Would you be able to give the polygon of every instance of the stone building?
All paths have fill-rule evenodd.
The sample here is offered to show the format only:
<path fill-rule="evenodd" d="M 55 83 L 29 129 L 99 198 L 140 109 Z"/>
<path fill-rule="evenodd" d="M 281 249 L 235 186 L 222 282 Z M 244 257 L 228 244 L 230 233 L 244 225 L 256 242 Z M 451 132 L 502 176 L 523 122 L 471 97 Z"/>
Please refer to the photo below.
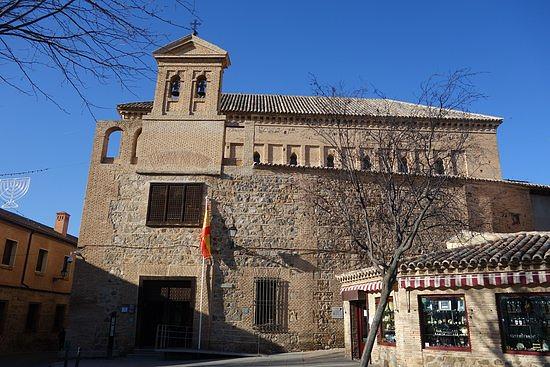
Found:
<path fill-rule="evenodd" d="M 70 295 L 73 279 L 72 258 L 77 245 L 77 238 L 66 233 L 70 215 L 63 212 L 57 213 L 54 229 L 0 208 L 0 252 L 2 256 L 0 266 L 0 354 L 23 353 L 58 350 L 63 338 Z"/>
<path fill-rule="evenodd" d="M 222 93 L 223 74 L 230 65 L 228 52 L 191 34 L 152 53 L 159 67 L 153 101 L 117 105 L 121 120 L 97 122 L 79 244 L 85 260 L 78 262 L 75 291 L 72 298 L 69 339 L 89 354 L 124 353 L 136 348 L 197 348 L 200 322 L 203 349 L 251 352 L 269 352 L 341 347 L 344 343 L 339 284 L 333 275 L 362 266 L 361 256 L 337 236 L 343 232 L 333 226 L 312 206 L 304 187 L 311 187 L 315 179 L 330 176 L 339 166 L 334 150 L 308 127 L 309 122 L 327 123 L 326 101 L 319 97 Z M 453 111 L 440 123 L 451 135 L 456 128 L 467 129 L 479 149 L 473 155 L 462 151 L 455 162 L 444 162 L 444 170 L 465 178 L 460 193 L 467 203 L 472 227 L 484 226 L 483 230 L 501 232 L 539 229 L 544 223 L 545 187 L 501 180 L 496 134 L 501 118 Z M 213 212 L 212 226 L 213 260 L 206 270 L 205 290 L 200 300 L 201 258 L 198 246 L 205 196 L 211 200 Z M 350 117 L 367 128 L 377 122 L 380 99 L 356 99 Z M 405 119 L 420 106 L 392 100 L 392 113 L 396 119 Z M 111 155 L 110 144 L 116 134 L 121 135 L 119 153 Z"/>

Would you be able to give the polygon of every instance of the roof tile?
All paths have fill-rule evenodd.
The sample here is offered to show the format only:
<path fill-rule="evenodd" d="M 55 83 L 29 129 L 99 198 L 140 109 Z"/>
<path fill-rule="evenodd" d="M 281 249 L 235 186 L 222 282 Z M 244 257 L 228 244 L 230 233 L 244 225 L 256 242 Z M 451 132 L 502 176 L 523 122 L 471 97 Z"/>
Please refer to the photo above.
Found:
<path fill-rule="evenodd" d="M 423 117 L 428 117 L 436 115 L 443 119 L 462 120 L 477 120 L 498 122 L 503 119 L 498 117 L 454 110 L 445 110 L 441 116 L 438 109 L 411 103 L 386 99 L 360 98 L 308 96 L 275 95 L 259 94 L 225 93 L 221 95 L 220 112 L 225 113 L 287 114 L 310 115 L 330 115 L 367 116 Z M 153 102 L 149 101 L 119 104 L 117 107 L 119 111 L 127 110 L 148 111 L 152 109 Z"/>

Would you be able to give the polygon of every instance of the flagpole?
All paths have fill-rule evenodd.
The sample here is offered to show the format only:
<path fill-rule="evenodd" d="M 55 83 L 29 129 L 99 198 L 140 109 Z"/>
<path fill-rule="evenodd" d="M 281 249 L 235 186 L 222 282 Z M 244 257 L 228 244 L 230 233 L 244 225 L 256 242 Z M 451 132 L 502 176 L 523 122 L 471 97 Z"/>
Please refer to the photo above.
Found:
<path fill-rule="evenodd" d="M 202 349 L 201 348 L 202 334 L 202 316 L 203 295 L 204 287 L 205 265 L 205 257 L 201 255 L 202 258 L 201 273 L 200 298 L 199 305 L 199 322 L 198 345 L 198 350 Z M 208 209 L 208 198 L 206 195 L 205 202 L 205 213 L 207 213 Z"/>
<path fill-rule="evenodd" d="M 203 293 L 204 284 L 205 266 L 205 258 L 203 257 L 202 259 L 201 276 L 200 298 L 199 307 L 199 326 L 198 343 L 198 347 L 199 351 L 201 349 L 202 329 L 202 315 Z"/>

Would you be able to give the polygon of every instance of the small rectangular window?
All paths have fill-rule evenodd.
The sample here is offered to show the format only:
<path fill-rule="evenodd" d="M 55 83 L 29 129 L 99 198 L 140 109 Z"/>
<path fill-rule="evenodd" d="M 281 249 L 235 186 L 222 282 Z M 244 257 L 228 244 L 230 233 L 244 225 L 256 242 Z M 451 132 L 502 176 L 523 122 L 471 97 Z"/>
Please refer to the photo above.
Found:
<path fill-rule="evenodd" d="M 39 318 L 40 312 L 40 304 L 38 303 L 29 303 L 25 326 L 25 331 L 30 332 L 36 332 L 38 329 Z"/>
<path fill-rule="evenodd" d="M 201 225 L 201 219 L 204 197 L 203 198 L 204 184 L 162 183 L 152 183 L 150 189 L 147 219 L 147 225 L 154 226 L 184 226 L 197 227 Z"/>
<path fill-rule="evenodd" d="M 530 294 L 497 294 L 497 301 L 503 348 L 504 352 L 534 354 L 532 353 L 550 354 L 550 294 L 546 293 L 534 293 Z"/>
<path fill-rule="evenodd" d="M 444 295 L 442 296 L 420 296 L 419 301 L 422 343 L 424 348 L 437 349 L 466 350 L 470 349 L 469 333 L 467 316 L 464 295 Z"/>
<path fill-rule="evenodd" d="M 5 243 L 2 259 L 2 265 L 13 266 L 14 262 L 15 262 L 15 258 L 17 246 L 17 242 L 9 239 L 7 239 Z"/>
<path fill-rule="evenodd" d="M 36 266 L 35 270 L 40 273 L 44 273 L 46 269 L 47 263 L 48 251 L 44 249 L 39 249 Z"/>
<path fill-rule="evenodd" d="M 7 318 L 7 310 L 8 302 L 4 300 L 0 300 L 0 335 L 2 335 L 4 328 L 5 322 Z"/>
<path fill-rule="evenodd" d="M 63 277 L 67 277 L 69 273 L 70 265 L 71 261 L 71 257 L 69 256 L 65 256 L 64 259 L 63 266 L 61 272 L 61 276 Z"/>
<path fill-rule="evenodd" d="M 386 307 L 383 314 L 378 335 L 378 344 L 385 345 L 396 346 L 395 320 L 395 307 L 393 301 L 393 297 L 389 297 Z M 376 298 L 376 306 L 378 307 L 379 301 L 380 303 L 380 298 Z"/>
<path fill-rule="evenodd" d="M 57 304 L 55 310 L 53 325 L 52 331 L 59 331 L 63 329 L 64 327 L 64 323 L 66 311 L 66 305 L 62 304 Z"/>
<path fill-rule="evenodd" d="M 283 332 L 287 330 L 288 308 L 288 283 L 275 278 L 255 278 L 255 304 L 254 325 L 261 330 L 265 332 Z"/>

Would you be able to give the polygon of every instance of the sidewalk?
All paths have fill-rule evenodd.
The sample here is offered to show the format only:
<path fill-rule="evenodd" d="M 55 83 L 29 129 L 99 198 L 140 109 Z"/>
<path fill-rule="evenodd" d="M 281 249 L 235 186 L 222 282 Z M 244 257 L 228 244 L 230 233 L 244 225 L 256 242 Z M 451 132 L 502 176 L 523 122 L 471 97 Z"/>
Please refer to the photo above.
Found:
<path fill-rule="evenodd" d="M 200 366 L 211 367 L 228 367 L 233 366 L 256 367 L 268 366 L 283 367 L 291 366 L 314 367 L 355 367 L 360 364 L 356 361 L 351 361 L 344 357 L 343 349 L 302 352 L 285 353 L 267 356 L 238 358 L 233 358 L 210 360 L 192 360 L 186 361 L 164 360 L 154 357 L 139 356 L 113 359 L 112 360 L 96 359 L 82 360 L 79 367 L 185 367 L 196 367 Z M 63 362 L 53 364 L 52 367 L 63 367 Z M 70 367 L 74 366 L 74 360 L 69 363 Z M 44 367 L 48 367 L 47 363 Z"/>

